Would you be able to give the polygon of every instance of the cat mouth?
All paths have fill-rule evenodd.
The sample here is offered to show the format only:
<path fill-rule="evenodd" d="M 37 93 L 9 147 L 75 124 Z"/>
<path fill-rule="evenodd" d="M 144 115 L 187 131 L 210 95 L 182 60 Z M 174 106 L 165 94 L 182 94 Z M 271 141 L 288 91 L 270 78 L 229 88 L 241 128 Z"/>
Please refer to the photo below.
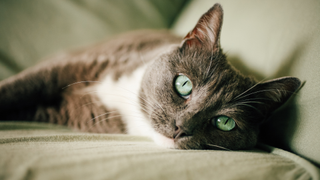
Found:
<path fill-rule="evenodd" d="M 196 147 L 193 147 L 188 143 L 190 139 L 189 138 L 191 137 L 178 138 L 168 137 L 160 133 L 156 132 L 154 132 L 153 136 L 153 140 L 158 146 L 171 149 L 200 149 Z"/>

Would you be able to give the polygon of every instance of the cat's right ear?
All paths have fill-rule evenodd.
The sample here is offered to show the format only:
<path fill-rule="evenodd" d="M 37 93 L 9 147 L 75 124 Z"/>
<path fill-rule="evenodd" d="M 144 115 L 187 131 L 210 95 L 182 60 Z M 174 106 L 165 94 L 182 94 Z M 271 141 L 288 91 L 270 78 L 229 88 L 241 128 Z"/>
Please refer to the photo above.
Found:
<path fill-rule="evenodd" d="M 220 4 L 217 3 L 204 14 L 201 16 L 193 30 L 188 33 L 184 39 L 182 43 L 181 48 L 186 48 L 195 47 L 204 48 L 208 50 L 216 51 L 219 49 L 220 45 L 219 38 L 220 40 L 220 33 L 222 25 L 223 19 L 223 10 Z"/>

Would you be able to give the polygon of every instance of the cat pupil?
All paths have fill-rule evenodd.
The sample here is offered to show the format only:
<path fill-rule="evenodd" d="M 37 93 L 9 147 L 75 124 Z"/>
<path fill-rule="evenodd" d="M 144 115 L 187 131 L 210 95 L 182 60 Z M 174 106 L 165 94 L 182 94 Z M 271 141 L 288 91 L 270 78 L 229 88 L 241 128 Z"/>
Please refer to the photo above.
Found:
<path fill-rule="evenodd" d="M 187 81 L 181 86 L 183 86 L 189 81 Z"/>
<path fill-rule="evenodd" d="M 227 124 L 230 118 L 228 118 L 225 123 L 225 126 Z"/>

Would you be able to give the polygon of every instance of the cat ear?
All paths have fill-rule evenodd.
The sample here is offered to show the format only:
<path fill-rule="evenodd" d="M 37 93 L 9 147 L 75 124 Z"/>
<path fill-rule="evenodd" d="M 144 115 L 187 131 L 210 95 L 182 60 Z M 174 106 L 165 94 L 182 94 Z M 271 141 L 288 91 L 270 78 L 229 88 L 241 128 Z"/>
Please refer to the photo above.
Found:
<path fill-rule="evenodd" d="M 277 109 L 287 101 L 301 86 L 301 82 L 298 78 L 292 77 L 283 77 L 281 78 L 275 79 L 261 83 L 259 83 L 245 93 L 243 93 L 242 97 L 246 96 L 247 97 L 245 98 L 250 100 L 252 97 L 253 101 L 251 102 L 260 102 L 251 104 L 258 109 L 260 110 L 263 115 L 267 116 L 271 113 Z"/>
<path fill-rule="evenodd" d="M 182 47 L 191 47 L 193 46 L 204 47 L 214 51 L 218 50 L 220 45 L 219 44 L 219 40 L 220 34 L 223 18 L 223 10 L 220 4 L 216 4 L 211 8 L 206 12 L 206 13 L 201 16 L 193 30 L 188 33 L 184 39 L 182 43 Z"/>

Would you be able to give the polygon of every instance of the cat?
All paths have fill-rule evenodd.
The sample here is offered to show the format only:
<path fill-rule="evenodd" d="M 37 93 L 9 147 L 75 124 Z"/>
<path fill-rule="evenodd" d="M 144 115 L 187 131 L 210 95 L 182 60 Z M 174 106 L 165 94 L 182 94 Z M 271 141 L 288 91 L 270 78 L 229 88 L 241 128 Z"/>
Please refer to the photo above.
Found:
<path fill-rule="evenodd" d="M 288 100 L 299 88 L 301 84 L 300 79 L 293 77 L 284 77 L 258 83 L 253 77 L 244 76 L 227 62 L 226 57 L 220 46 L 220 34 L 223 18 L 223 10 L 220 4 L 216 4 L 200 17 L 194 28 L 182 39 L 166 31 L 142 30 L 124 34 L 92 47 L 59 55 L 49 59 L 48 61 L 26 70 L 17 75 L 5 80 L 0 83 L 0 120 L 23 120 L 54 123 L 64 125 L 83 131 L 101 133 L 124 133 L 135 135 L 147 136 L 153 139 L 155 143 L 163 147 L 181 149 L 211 149 L 230 150 L 249 149 L 254 147 L 258 141 L 259 129 L 262 123 L 267 120 L 271 113 Z"/>

